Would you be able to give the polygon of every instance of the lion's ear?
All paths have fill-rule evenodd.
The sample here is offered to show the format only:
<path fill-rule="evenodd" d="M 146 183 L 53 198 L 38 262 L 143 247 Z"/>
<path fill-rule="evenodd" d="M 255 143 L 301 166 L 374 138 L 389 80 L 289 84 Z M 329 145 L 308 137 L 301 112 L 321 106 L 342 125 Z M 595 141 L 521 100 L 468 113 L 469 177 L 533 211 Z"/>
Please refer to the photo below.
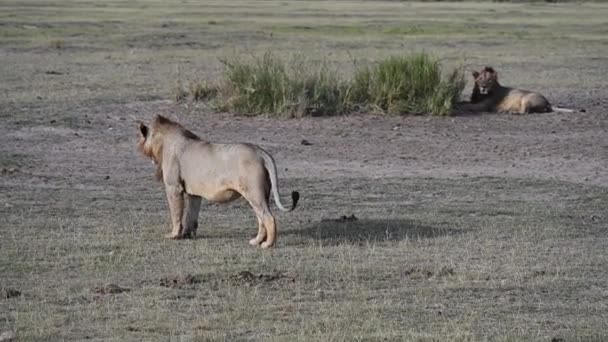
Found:
<path fill-rule="evenodd" d="M 162 125 L 165 125 L 171 123 L 171 120 L 159 114 L 157 114 L 155 118 L 155 123 Z"/>
<path fill-rule="evenodd" d="M 149 131 L 148 127 L 144 124 L 140 122 L 139 124 L 139 128 L 140 132 L 145 139 L 148 135 Z"/>
<path fill-rule="evenodd" d="M 475 79 L 477 79 L 479 76 L 480 75 L 478 71 L 474 71 L 473 70 L 472 75 L 474 78 Z"/>

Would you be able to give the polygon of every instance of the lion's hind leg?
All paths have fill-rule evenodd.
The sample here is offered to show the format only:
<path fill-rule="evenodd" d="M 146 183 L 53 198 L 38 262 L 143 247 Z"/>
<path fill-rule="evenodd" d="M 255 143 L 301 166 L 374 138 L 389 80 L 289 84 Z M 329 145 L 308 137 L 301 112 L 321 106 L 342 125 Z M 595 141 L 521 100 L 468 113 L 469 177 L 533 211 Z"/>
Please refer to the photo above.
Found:
<path fill-rule="evenodd" d="M 201 204 L 202 197 L 184 193 L 184 209 L 182 221 L 182 225 L 184 230 L 183 235 L 184 238 L 195 238 L 198 226 L 198 222 L 197 222 Z"/>
<path fill-rule="evenodd" d="M 260 214 L 259 216 L 256 209 L 256 215 L 258 222 L 258 231 L 257 236 L 249 241 L 250 244 L 254 246 L 258 246 L 259 245 L 266 240 L 266 230 L 264 226 L 264 224 L 263 217 L 260 217 Z"/>
<path fill-rule="evenodd" d="M 276 221 L 268 206 L 268 202 L 263 195 L 257 196 L 250 196 L 253 194 L 242 194 L 247 199 L 254 210 L 258 221 L 258 232 L 257 236 L 248 242 L 252 245 L 261 245 L 262 248 L 268 248 L 274 246 L 277 236 Z"/>
<path fill-rule="evenodd" d="M 261 245 L 262 248 L 267 248 L 272 247 L 275 245 L 277 237 L 276 220 L 272 214 L 268 209 L 264 216 L 264 226 L 266 230 L 266 234 L 267 236 L 266 240 Z"/>

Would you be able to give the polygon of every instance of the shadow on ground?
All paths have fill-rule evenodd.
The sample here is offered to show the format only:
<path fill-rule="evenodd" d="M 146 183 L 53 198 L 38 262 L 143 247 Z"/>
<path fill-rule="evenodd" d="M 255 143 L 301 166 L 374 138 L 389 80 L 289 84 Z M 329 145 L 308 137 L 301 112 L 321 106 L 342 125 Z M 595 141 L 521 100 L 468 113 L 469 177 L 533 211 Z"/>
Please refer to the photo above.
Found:
<path fill-rule="evenodd" d="M 318 240 L 323 243 L 331 245 L 344 243 L 357 244 L 366 243 L 370 241 L 400 241 L 406 239 L 437 238 L 435 237 L 446 236 L 461 234 L 462 230 L 444 227 L 439 228 L 435 227 L 426 226 L 414 221 L 402 219 L 360 219 L 345 217 L 340 219 L 332 220 L 325 220 L 313 223 L 300 230 L 284 231 L 284 235 L 294 235 L 306 238 Z"/>

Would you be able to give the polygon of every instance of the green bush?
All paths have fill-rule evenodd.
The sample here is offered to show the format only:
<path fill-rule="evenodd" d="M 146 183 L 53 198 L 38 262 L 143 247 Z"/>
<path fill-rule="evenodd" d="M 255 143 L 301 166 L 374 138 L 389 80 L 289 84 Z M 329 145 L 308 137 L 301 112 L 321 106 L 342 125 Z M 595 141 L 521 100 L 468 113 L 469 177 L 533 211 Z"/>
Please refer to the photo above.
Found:
<path fill-rule="evenodd" d="M 251 64 L 241 62 L 236 60 L 231 62 L 224 61 L 226 68 L 224 76 L 225 77 L 222 92 L 225 97 L 224 103 L 225 109 L 235 111 L 239 113 L 249 113 L 253 114 L 266 113 L 279 113 L 284 112 L 289 92 L 289 81 L 287 73 L 287 69 L 284 62 L 271 55 L 270 53 L 266 53 L 262 58 L 255 61 Z"/>
<path fill-rule="evenodd" d="M 424 53 L 405 56 L 391 57 L 372 67 L 365 66 L 358 69 L 353 77 L 352 88 L 353 100 L 361 105 L 366 106 L 368 110 L 391 114 L 424 114 L 445 115 L 449 114 L 453 104 L 458 101 L 464 86 L 464 79 L 460 70 L 454 70 L 447 79 L 442 77 L 441 66 L 438 60 Z"/>
<path fill-rule="evenodd" d="M 350 79 L 344 79 L 327 62 L 315 64 L 302 58 L 295 58 L 289 64 L 267 52 L 265 55 L 250 62 L 244 62 L 239 60 L 223 61 L 225 68 L 216 103 L 221 110 L 230 111 L 248 115 L 263 114 L 286 114 L 291 116 L 320 115 L 338 115 L 356 111 L 363 111 L 387 114 L 422 114 L 449 115 L 453 105 L 458 100 L 464 87 L 463 75 L 460 69 L 455 69 L 446 78 L 442 73 L 441 64 L 439 60 L 425 53 L 391 57 L 376 64 L 359 66 Z"/>
<path fill-rule="evenodd" d="M 344 91 L 345 85 L 338 75 L 335 69 L 332 69 L 327 63 L 323 63 L 319 66 L 315 68 L 311 67 L 311 63 L 303 62 L 295 66 L 296 73 L 290 79 L 289 83 L 291 88 L 292 99 L 295 99 L 295 106 L 288 112 L 295 116 L 311 115 L 316 116 L 342 114 L 346 112 L 344 100 Z"/>
<path fill-rule="evenodd" d="M 225 68 L 223 83 L 221 87 L 219 103 L 220 109 L 245 114 L 287 114 L 292 116 L 341 114 L 344 112 L 342 91 L 343 85 L 336 72 L 325 63 L 316 68 L 311 68 L 312 64 L 300 58 L 294 59 L 291 63 L 287 63 L 267 52 L 263 57 L 248 63 L 236 60 L 230 61 L 223 61 Z"/>

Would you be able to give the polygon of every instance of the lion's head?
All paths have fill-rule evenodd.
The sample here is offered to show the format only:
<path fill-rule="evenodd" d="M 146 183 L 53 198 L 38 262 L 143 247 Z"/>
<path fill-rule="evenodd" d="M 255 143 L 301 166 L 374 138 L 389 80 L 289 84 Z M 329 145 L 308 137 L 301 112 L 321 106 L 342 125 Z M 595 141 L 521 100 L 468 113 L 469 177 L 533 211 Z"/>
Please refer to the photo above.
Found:
<path fill-rule="evenodd" d="M 146 156 L 152 159 L 155 164 L 160 164 L 162 157 L 162 152 L 163 140 L 161 134 L 153 128 L 160 117 L 161 118 L 163 116 L 158 116 L 151 128 L 143 123 L 144 122 L 139 122 L 139 130 L 138 149 Z"/>
<path fill-rule="evenodd" d="M 138 148 L 143 154 L 151 159 L 157 165 L 156 176 L 158 180 L 162 180 L 162 169 L 163 147 L 166 140 L 170 142 L 175 139 L 180 139 L 184 138 L 189 139 L 199 139 L 196 135 L 189 131 L 179 124 L 161 115 L 157 115 L 151 126 L 147 126 L 143 122 L 139 122 L 139 131 Z"/>
<path fill-rule="evenodd" d="M 477 87 L 481 95 L 486 95 L 492 92 L 494 88 L 498 85 L 497 73 L 492 67 L 486 66 L 479 72 L 475 71 L 474 70 L 472 74 L 474 78 L 475 82 L 475 87 Z"/>

